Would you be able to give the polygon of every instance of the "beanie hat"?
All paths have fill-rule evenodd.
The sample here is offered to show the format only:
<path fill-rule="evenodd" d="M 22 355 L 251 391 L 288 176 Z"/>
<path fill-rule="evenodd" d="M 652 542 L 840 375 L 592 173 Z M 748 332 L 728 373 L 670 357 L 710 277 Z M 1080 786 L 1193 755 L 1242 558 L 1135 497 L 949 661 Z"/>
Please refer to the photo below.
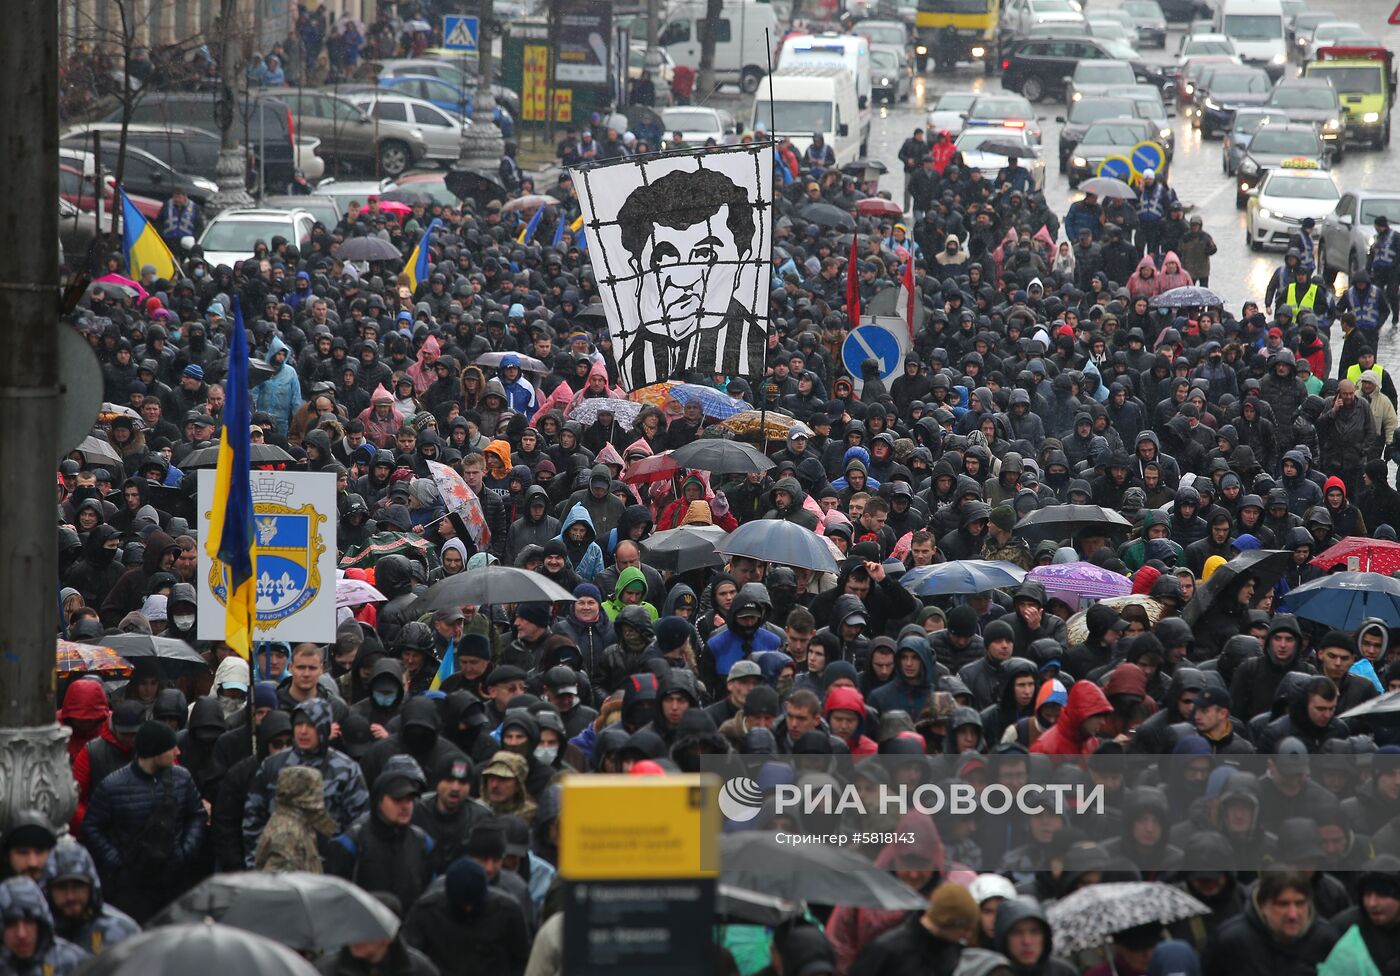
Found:
<path fill-rule="evenodd" d="M 503 858 L 506 853 L 506 840 L 504 828 L 490 819 L 479 824 L 471 830 L 463 852 L 469 856 L 477 858 Z"/>
<path fill-rule="evenodd" d="M 1068 695 L 1064 684 L 1058 679 L 1052 679 L 1041 684 L 1036 694 L 1034 710 L 1038 711 L 1044 704 L 1058 704 L 1063 707 L 1067 704 Z"/>
<path fill-rule="evenodd" d="M 601 589 L 592 583 L 584 582 L 575 587 L 573 591 L 574 598 L 590 598 L 601 603 L 602 599 Z"/>
<path fill-rule="evenodd" d="M 969 606 L 963 605 L 954 608 L 947 615 L 947 626 L 949 631 L 956 636 L 965 637 L 973 636 L 976 632 L 977 624 L 977 612 Z"/>
<path fill-rule="evenodd" d="M 655 630 L 655 638 L 658 649 L 663 653 L 680 648 L 691 635 L 691 626 L 682 618 L 671 616 L 663 618 L 657 622 Z"/>
<path fill-rule="evenodd" d="M 1003 531 L 1009 532 L 1013 530 L 1016 522 L 1016 515 L 1014 509 L 1006 505 L 999 505 L 991 510 L 990 521 Z"/>
<path fill-rule="evenodd" d="M 551 609 L 549 605 L 544 603 L 522 603 L 517 606 L 516 616 L 521 619 L 540 627 L 548 627 L 550 623 L 550 617 Z"/>
<path fill-rule="evenodd" d="M 949 882 L 941 885 L 934 891 L 924 917 L 932 924 L 943 929 L 974 929 L 978 925 L 980 914 L 979 906 L 965 886 Z"/>
<path fill-rule="evenodd" d="M 488 888 L 488 879 L 484 868 L 469 857 L 464 856 L 450 865 L 445 876 L 444 887 L 452 910 L 457 913 L 475 912 L 480 909 L 486 899 Z"/>
<path fill-rule="evenodd" d="M 175 731 L 165 722 L 148 720 L 142 724 L 136 735 L 135 748 L 138 758 L 146 759 L 155 757 L 176 748 L 177 740 Z"/>
<path fill-rule="evenodd" d="M 984 643 L 988 645 L 994 641 L 1005 640 L 1014 641 L 1015 637 L 1014 631 L 1011 625 L 1003 619 L 998 619 L 989 623 L 985 628 L 983 634 Z"/>
<path fill-rule="evenodd" d="M 254 685 L 254 705 L 255 709 L 267 708 L 274 709 L 278 708 L 277 691 L 276 683 L 269 681 L 260 681 Z"/>
<path fill-rule="evenodd" d="M 204 372 L 202 368 L 199 364 L 191 363 L 184 368 L 183 375 L 191 377 L 196 379 L 202 381 L 204 376 Z"/>

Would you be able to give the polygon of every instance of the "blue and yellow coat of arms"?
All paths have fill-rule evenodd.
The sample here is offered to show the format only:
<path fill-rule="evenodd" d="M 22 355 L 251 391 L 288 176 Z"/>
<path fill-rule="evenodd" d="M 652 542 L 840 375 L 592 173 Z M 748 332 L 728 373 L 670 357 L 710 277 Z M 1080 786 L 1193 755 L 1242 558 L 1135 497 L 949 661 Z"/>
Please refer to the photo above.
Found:
<path fill-rule="evenodd" d="M 253 486 L 256 557 L 256 629 L 270 629 L 310 605 L 322 588 L 318 562 L 326 548 L 321 539 L 320 526 L 328 520 L 309 504 L 293 509 L 283 502 L 290 491 L 290 485 L 259 484 L 256 479 Z M 221 605 L 227 605 L 229 582 L 226 565 L 215 558 L 210 569 L 209 588 Z"/>

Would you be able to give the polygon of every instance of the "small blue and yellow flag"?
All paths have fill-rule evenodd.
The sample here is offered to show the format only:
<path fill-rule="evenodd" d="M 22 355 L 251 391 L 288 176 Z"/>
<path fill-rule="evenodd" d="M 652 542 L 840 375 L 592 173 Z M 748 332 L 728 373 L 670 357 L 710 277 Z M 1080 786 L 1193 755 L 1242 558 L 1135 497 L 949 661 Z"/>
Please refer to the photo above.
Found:
<path fill-rule="evenodd" d="M 127 196 L 124 190 L 119 190 L 122 212 L 123 250 L 127 260 L 129 278 L 140 280 L 142 268 L 147 265 L 154 266 L 158 277 L 171 280 L 177 277 L 178 266 L 171 252 L 157 231 L 144 217 Z"/>
<path fill-rule="evenodd" d="M 560 246 L 566 226 L 565 217 L 561 214 L 556 221 L 554 233 L 551 244 L 551 246 L 556 248 Z"/>
<path fill-rule="evenodd" d="M 410 289 L 416 291 L 418 285 L 428 279 L 430 272 L 430 247 L 433 233 L 441 226 L 442 220 L 434 219 L 425 230 L 418 243 L 410 254 L 403 271 L 408 276 Z"/>
<path fill-rule="evenodd" d="M 535 212 L 517 239 L 519 243 L 526 244 L 532 239 L 542 219 L 545 208 L 540 206 Z"/>
<path fill-rule="evenodd" d="M 584 217 L 581 215 L 570 224 L 570 230 L 574 233 L 576 241 L 581 251 L 587 250 L 587 244 L 586 237 L 582 230 L 584 223 Z"/>
<path fill-rule="evenodd" d="M 439 670 L 430 683 L 429 690 L 438 690 L 447 679 L 456 672 L 455 657 L 455 641 L 450 641 L 445 651 Z"/>
<path fill-rule="evenodd" d="M 224 564 L 227 575 L 225 643 L 245 660 L 250 660 L 256 614 L 256 557 L 254 511 L 251 491 L 250 408 L 248 393 L 248 350 L 240 304 L 236 296 L 233 300 L 234 317 L 225 390 L 226 394 L 209 533 L 206 543 L 207 553 Z"/>

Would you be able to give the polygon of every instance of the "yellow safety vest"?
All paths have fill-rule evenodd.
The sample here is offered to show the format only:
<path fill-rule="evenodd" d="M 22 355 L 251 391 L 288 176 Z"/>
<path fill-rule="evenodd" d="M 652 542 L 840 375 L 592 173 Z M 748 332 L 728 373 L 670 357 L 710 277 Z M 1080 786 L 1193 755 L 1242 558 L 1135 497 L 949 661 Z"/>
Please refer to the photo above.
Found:
<path fill-rule="evenodd" d="M 1346 378 L 1354 384 L 1359 383 L 1360 375 L 1364 372 L 1358 364 L 1353 364 L 1347 371 Z M 1374 372 L 1378 378 L 1383 378 L 1384 368 L 1376 361 L 1367 371 Z"/>
<path fill-rule="evenodd" d="M 1301 301 L 1297 300 L 1296 282 L 1289 284 L 1286 297 L 1286 304 L 1291 306 L 1296 310 L 1306 308 L 1312 311 L 1317 295 L 1317 284 L 1311 283 L 1302 297 Z"/>

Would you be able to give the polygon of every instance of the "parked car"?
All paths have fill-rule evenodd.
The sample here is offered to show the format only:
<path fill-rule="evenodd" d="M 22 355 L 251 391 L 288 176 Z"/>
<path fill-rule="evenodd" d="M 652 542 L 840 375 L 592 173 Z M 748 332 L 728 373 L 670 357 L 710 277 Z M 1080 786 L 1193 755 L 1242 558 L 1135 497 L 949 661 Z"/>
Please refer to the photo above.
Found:
<path fill-rule="evenodd" d="M 474 93 L 480 82 L 475 58 L 454 57 L 450 58 L 437 58 L 389 59 L 379 62 L 381 78 L 401 77 L 407 75 L 432 76 L 464 88 L 470 93 Z M 520 94 L 496 80 L 490 85 L 493 96 L 515 119 L 520 117 Z M 499 80 L 499 67 L 495 75 Z"/>
<path fill-rule="evenodd" d="M 275 235 L 301 246 L 308 242 L 316 219 L 308 210 L 236 209 L 221 212 L 210 220 L 199 240 L 206 262 L 213 267 L 222 264 L 232 266 L 251 257 L 258 241 L 269 243 Z"/>
<path fill-rule="evenodd" d="M 1345 192 L 1332 210 L 1319 223 L 1318 267 L 1323 273 L 1326 280 L 1330 285 L 1339 272 L 1345 272 L 1350 277 L 1365 266 L 1374 237 L 1374 223 L 1377 216 L 1385 215 L 1393 226 L 1400 226 L 1400 191 L 1365 189 Z"/>
<path fill-rule="evenodd" d="M 94 173 L 90 166 L 85 169 L 83 163 L 77 160 L 66 160 L 59 163 L 60 198 L 84 212 L 91 212 L 96 209 L 96 199 L 94 191 Z M 147 220 L 157 218 L 163 207 L 163 201 L 128 192 L 127 198 Z M 103 176 L 102 209 L 107 213 L 111 213 L 115 207 L 117 197 L 114 178 L 104 171 Z"/>
<path fill-rule="evenodd" d="M 381 141 L 401 139 L 400 132 L 416 133 L 423 147 L 421 153 L 415 155 L 410 163 L 455 161 L 459 157 L 462 131 L 470 122 L 463 123 L 456 117 L 425 101 L 404 95 L 376 91 L 355 93 L 349 96 L 350 101 L 367 114 L 374 123 Z M 391 167 L 381 166 L 380 171 L 385 176 L 398 177 L 407 167 L 391 172 Z M 386 154 L 381 150 L 381 161 Z"/>
<path fill-rule="evenodd" d="M 347 96 L 325 91 L 307 89 L 289 91 L 287 97 L 302 132 L 321 140 L 320 156 L 328 162 L 331 173 L 351 171 L 377 173 L 391 177 L 406 171 L 414 161 L 427 156 L 428 148 L 421 129 L 415 125 L 377 126 L 364 110 Z"/>
<path fill-rule="evenodd" d="M 123 187 L 128 191 L 164 201 L 178 190 L 182 190 L 192 199 L 202 205 L 218 190 L 217 184 L 212 180 L 186 174 L 176 170 L 164 161 L 133 145 L 127 145 L 122 175 Z M 104 171 L 115 175 L 120 155 L 120 145 L 117 140 L 103 139 L 100 148 L 100 155 Z M 71 148 L 91 153 L 94 145 L 84 134 L 66 137 L 61 143 Z"/>

